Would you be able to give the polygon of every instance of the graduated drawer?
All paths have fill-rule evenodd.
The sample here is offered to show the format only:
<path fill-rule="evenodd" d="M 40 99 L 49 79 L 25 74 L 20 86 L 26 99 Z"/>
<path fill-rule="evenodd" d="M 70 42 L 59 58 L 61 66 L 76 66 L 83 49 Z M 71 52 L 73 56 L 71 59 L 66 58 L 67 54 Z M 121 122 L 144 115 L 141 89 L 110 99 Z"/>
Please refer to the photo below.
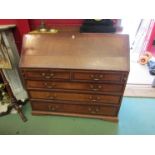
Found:
<path fill-rule="evenodd" d="M 91 105 L 93 106 L 87 105 L 82 105 L 70 104 L 58 103 L 60 104 L 56 103 L 42 102 L 31 102 L 32 108 L 33 110 L 38 111 L 47 111 L 57 113 L 57 112 L 60 113 L 65 113 L 82 114 L 87 114 L 96 115 L 113 116 L 117 116 L 118 108 L 119 107 L 111 106 L 97 106 Z"/>
<path fill-rule="evenodd" d="M 98 92 L 115 92 L 119 93 L 123 92 L 123 90 L 124 86 L 120 84 L 112 84 L 108 83 L 110 84 L 103 83 L 105 84 L 101 83 L 103 84 L 95 83 L 89 83 L 67 82 L 58 82 L 36 81 L 32 81 L 28 80 L 27 82 L 26 80 L 26 85 L 28 89 L 40 88 L 41 89 L 60 89 L 75 90 L 79 90 Z"/>
<path fill-rule="evenodd" d="M 73 79 L 76 80 L 92 81 L 96 81 L 97 83 L 97 81 L 102 82 L 104 81 L 109 82 L 120 82 L 118 83 L 125 82 L 127 80 L 127 76 L 119 72 L 102 72 L 98 73 L 92 72 L 74 72 L 73 75 Z"/>
<path fill-rule="evenodd" d="M 32 100 L 33 99 L 38 99 L 51 100 L 66 101 L 75 102 L 79 102 L 83 103 L 82 102 L 90 104 L 94 103 L 95 104 L 103 103 L 108 104 L 117 104 L 117 106 L 120 102 L 120 96 L 110 95 L 98 95 L 90 94 L 74 93 L 58 92 L 39 91 L 34 91 L 30 90 L 29 93 L 29 94 Z"/>
<path fill-rule="evenodd" d="M 29 79 L 44 80 L 51 80 L 55 79 L 60 80 L 58 79 L 62 80 L 60 79 L 69 80 L 70 78 L 70 73 L 65 71 L 56 71 L 48 70 L 44 69 L 46 70 L 30 70 L 22 71 L 22 73 L 25 79 Z"/>

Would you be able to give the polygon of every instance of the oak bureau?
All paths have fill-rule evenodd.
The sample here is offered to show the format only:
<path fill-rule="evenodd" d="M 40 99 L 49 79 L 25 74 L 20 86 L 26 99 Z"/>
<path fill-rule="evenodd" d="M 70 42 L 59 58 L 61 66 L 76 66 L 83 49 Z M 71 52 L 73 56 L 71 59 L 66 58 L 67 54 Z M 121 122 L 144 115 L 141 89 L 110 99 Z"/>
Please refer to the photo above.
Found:
<path fill-rule="evenodd" d="M 32 109 L 32 114 L 37 115 L 52 115 L 73 116 L 104 119 L 106 120 L 117 121 L 119 111 L 129 72 L 129 39 L 128 35 L 118 34 L 102 34 L 74 33 L 76 34 L 68 33 L 59 33 L 55 34 L 26 34 L 23 39 L 23 44 L 20 63 L 20 68 L 29 97 Z"/>

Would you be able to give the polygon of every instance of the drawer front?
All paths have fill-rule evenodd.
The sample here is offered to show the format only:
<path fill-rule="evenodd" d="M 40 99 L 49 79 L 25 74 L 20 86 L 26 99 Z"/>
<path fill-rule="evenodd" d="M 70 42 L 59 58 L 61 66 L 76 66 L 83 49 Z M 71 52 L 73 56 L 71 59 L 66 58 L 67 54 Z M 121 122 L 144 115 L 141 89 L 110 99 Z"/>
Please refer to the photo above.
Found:
<path fill-rule="evenodd" d="M 27 80 L 26 85 L 29 90 L 29 88 L 31 89 L 35 88 L 48 89 L 60 89 L 75 90 L 79 90 L 98 92 L 123 92 L 123 90 L 124 86 L 119 84 L 103 84 L 89 83 L 85 83 L 69 82 L 58 82 L 36 81 L 28 81 Z"/>
<path fill-rule="evenodd" d="M 61 103 L 57 104 L 57 103 L 39 102 L 31 102 L 32 108 L 33 110 L 42 111 L 59 112 L 59 113 L 61 112 L 66 113 L 83 114 L 99 115 L 112 116 L 116 116 L 117 114 L 118 107 L 108 106 L 95 106 L 81 105 L 65 104 Z"/>
<path fill-rule="evenodd" d="M 97 81 L 107 81 L 111 82 L 109 81 L 114 82 L 122 82 L 123 74 L 119 73 L 114 73 L 110 72 L 104 73 L 91 73 L 81 72 L 77 72 L 79 73 L 74 73 L 73 75 L 73 79 L 76 80 L 82 80 Z"/>
<path fill-rule="evenodd" d="M 26 71 L 22 72 L 24 77 L 24 78 L 28 79 L 32 79 L 45 80 L 61 79 L 65 79 L 66 80 L 70 79 L 70 74 L 69 72 L 61 71 L 56 71 L 46 70 L 42 71 L 44 70 L 40 71 L 42 70 L 38 71 L 40 70 L 34 71 L 36 70 L 32 71 L 34 70 L 30 71 Z"/>
<path fill-rule="evenodd" d="M 54 100 L 65 101 L 82 102 L 80 103 L 85 102 L 83 103 L 87 102 L 89 104 L 97 104 L 101 103 L 110 104 L 119 104 L 120 102 L 120 96 L 106 95 L 100 95 L 84 94 L 72 93 L 56 92 L 40 91 L 29 91 L 30 97 L 33 99 L 37 99 Z"/>

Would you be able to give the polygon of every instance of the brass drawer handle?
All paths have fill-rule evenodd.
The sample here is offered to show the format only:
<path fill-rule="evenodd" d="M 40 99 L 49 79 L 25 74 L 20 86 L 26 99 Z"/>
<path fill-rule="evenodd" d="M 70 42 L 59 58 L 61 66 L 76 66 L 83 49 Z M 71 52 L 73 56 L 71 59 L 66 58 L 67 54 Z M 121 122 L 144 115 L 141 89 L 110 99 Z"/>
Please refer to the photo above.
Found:
<path fill-rule="evenodd" d="M 98 78 L 103 78 L 105 76 L 102 74 L 98 76 L 100 77 Z"/>
<path fill-rule="evenodd" d="M 50 99 L 54 100 L 56 98 L 53 96 L 49 96 Z"/>
<path fill-rule="evenodd" d="M 98 102 L 97 101 L 96 99 L 94 99 L 90 101 L 94 102 Z"/>
<path fill-rule="evenodd" d="M 53 95 L 50 94 L 46 97 L 53 100 L 56 99 L 56 95 L 55 94 Z"/>
<path fill-rule="evenodd" d="M 93 114 L 97 113 L 96 112 L 95 110 L 94 112 L 94 109 L 90 107 L 87 109 Z"/>
<path fill-rule="evenodd" d="M 94 91 L 98 91 L 100 89 L 94 89 L 96 88 L 92 89 Z"/>
<path fill-rule="evenodd" d="M 89 107 L 88 110 L 93 114 L 95 114 L 99 112 L 101 110 L 97 107 L 92 107 L 94 108 Z"/>
<path fill-rule="evenodd" d="M 102 86 L 101 85 L 93 86 L 95 85 L 90 85 L 90 88 L 94 91 L 100 91 L 98 90 L 102 88 Z"/>
<path fill-rule="evenodd" d="M 94 78 L 94 75 L 92 74 L 89 76 L 92 78 Z"/>
<path fill-rule="evenodd" d="M 48 88 L 52 88 L 56 85 L 55 84 L 51 84 L 51 85 L 45 82 L 44 85 Z"/>
<path fill-rule="evenodd" d="M 56 111 L 58 107 L 56 106 L 50 105 L 49 108 L 50 111 Z"/>
<path fill-rule="evenodd" d="M 50 79 L 51 77 L 52 76 L 47 76 L 49 75 L 45 76 L 46 79 Z"/>
<path fill-rule="evenodd" d="M 53 77 L 54 75 L 54 73 L 52 73 L 49 75 L 47 74 L 46 76 L 46 73 L 42 73 L 42 76 L 46 78 L 47 79 L 49 79 Z"/>
<path fill-rule="evenodd" d="M 89 99 L 94 102 L 98 100 L 93 96 L 90 96 Z"/>
<path fill-rule="evenodd" d="M 96 81 L 101 79 L 98 78 L 94 76 L 96 75 L 91 74 L 90 77 L 94 80 Z"/>
<path fill-rule="evenodd" d="M 95 110 L 97 112 L 99 112 L 99 108 L 96 107 Z"/>
<path fill-rule="evenodd" d="M 98 88 L 96 88 L 92 85 L 90 85 L 90 89 L 94 91 L 98 91 Z"/>
<path fill-rule="evenodd" d="M 102 79 L 101 78 L 105 77 L 101 74 L 102 75 L 95 75 L 91 74 L 90 76 L 93 80 L 97 81 Z"/>
<path fill-rule="evenodd" d="M 102 85 L 99 85 L 97 86 L 99 90 L 100 89 L 102 88 Z"/>
<path fill-rule="evenodd" d="M 46 73 L 42 73 L 42 75 L 44 78 L 49 79 L 50 77 L 51 76 L 44 74 Z"/>
<path fill-rule="evenodd" d="M 47 88 L 53 88 L 55 86 L 53 85 L 47 85 Z"/>
<path fill-rule="evenodd" d="M 53 77 L 54 75 L 54 73 L 51 73 L 50 76 Z"/>
<path fill-rule="evenodd" d="M 90 102 L 96 102 L 101 99 L 100 96 L 95 96 L 97 97 L 91 96 L 88 98 L 92 101 Z"/>
<path fill-rule="evenodd" d="M 43 73 L 40 75 L 44 76 L 47 74 Z"/>
<path fill-rule="evenodd" d="M 98 78 L 93 78 L 93 80 L 97 81 L 101 79 Z"/>

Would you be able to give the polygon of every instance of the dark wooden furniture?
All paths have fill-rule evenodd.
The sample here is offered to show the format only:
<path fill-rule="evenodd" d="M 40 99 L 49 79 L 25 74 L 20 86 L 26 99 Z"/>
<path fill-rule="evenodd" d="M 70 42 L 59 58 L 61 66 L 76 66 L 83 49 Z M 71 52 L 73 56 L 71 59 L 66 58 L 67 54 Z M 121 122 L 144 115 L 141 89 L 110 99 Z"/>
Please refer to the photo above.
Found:
<path fill-rule="evenodd" d="M 46 115 L 48 114 L 53 115 L 74 116 L 94 118 L 98 118 L 116 121 L 121 104 L 121 102 L 129 72 L 129 42 L 128 35 L 112 34 L 86 34 L 74 33 L 68 32 L 70 33 L 46 34 L 28 34 L 24 36 L 22 53 L 20 63 L 20 67 L 30 99 L 32 108 L 32 114 L 37 115 Z"/>

